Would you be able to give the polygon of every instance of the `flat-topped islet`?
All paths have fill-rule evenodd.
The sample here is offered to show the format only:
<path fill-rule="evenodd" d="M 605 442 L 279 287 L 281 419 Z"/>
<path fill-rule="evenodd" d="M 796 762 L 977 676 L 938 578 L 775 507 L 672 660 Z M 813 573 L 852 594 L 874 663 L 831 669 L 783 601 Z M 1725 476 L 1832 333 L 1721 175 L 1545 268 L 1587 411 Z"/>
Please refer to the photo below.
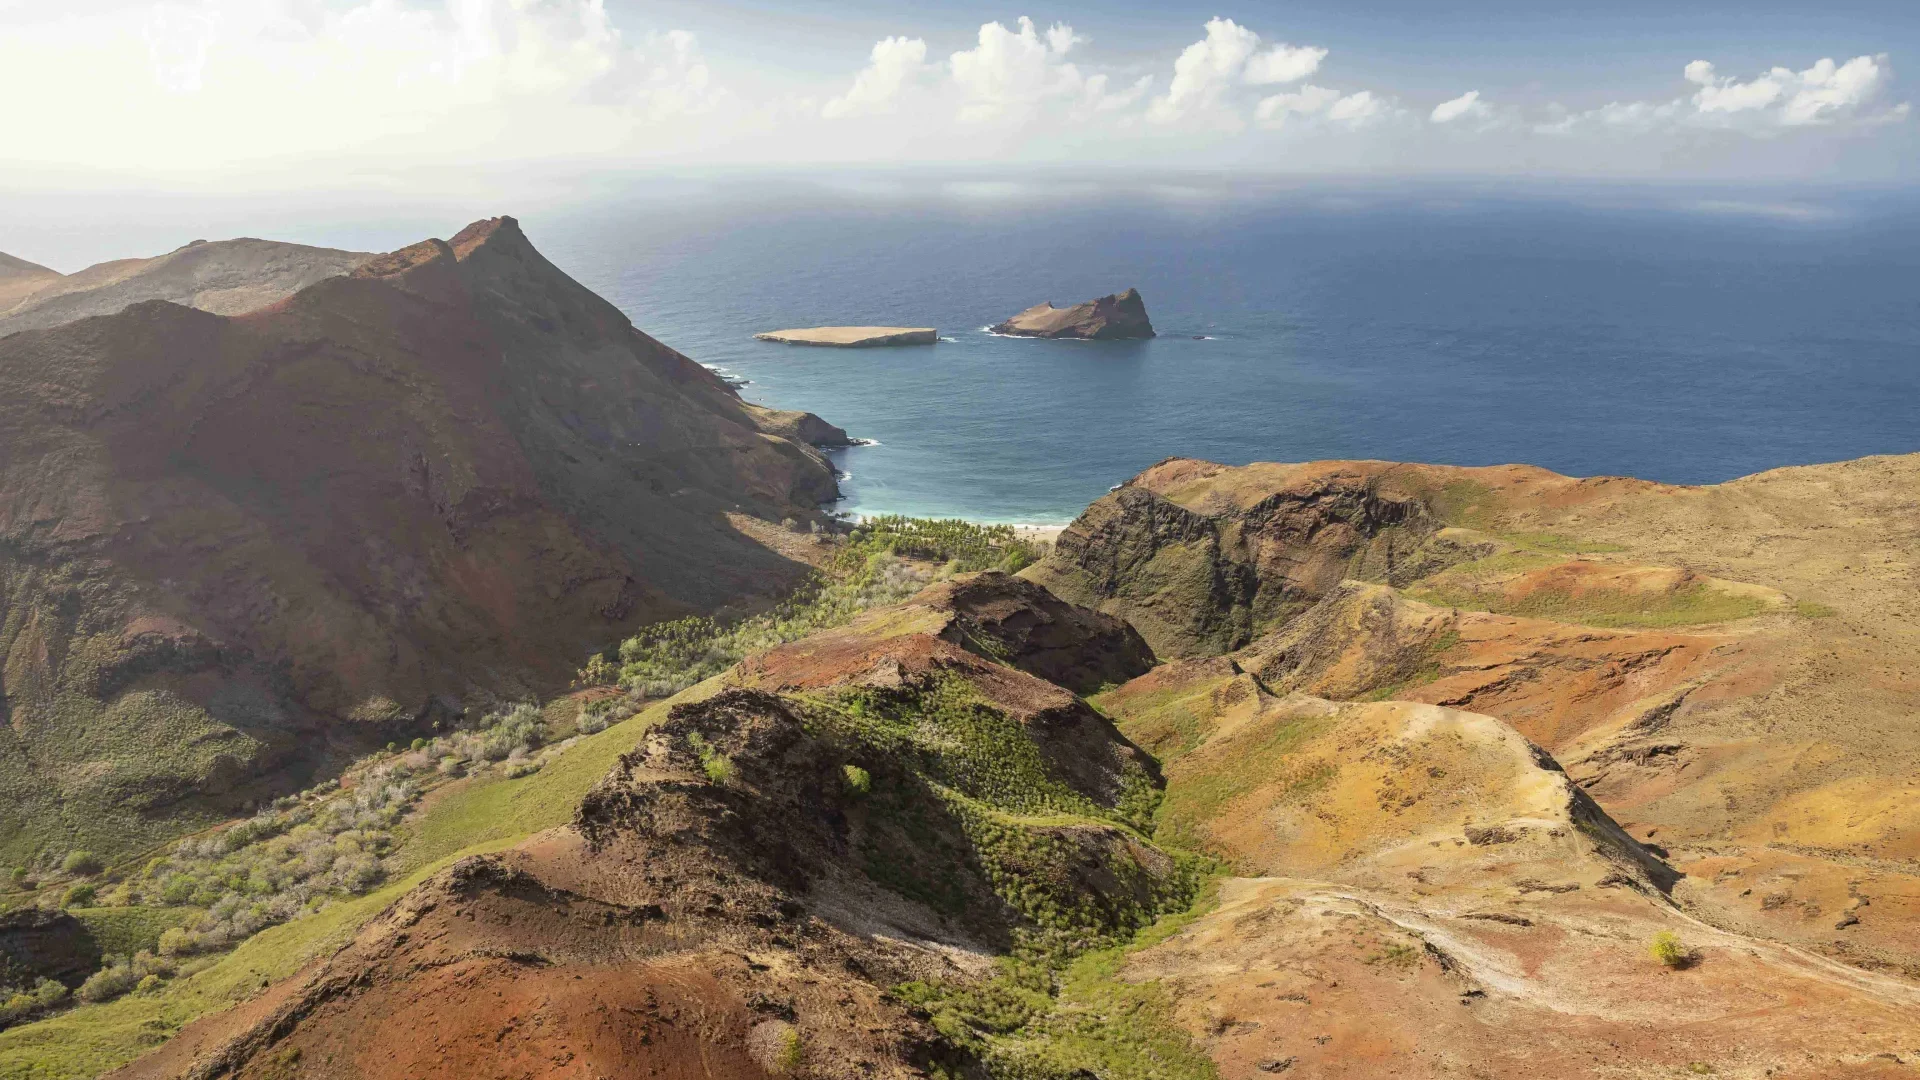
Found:
<path fill-rule="evenodd" d="M 757 340 L 803 345 L 852 348 L 934 344 L 938 339 L 937 329 L 923 327 L 856 326 L 829 326 L 780 330 L 755 334 Z"/>

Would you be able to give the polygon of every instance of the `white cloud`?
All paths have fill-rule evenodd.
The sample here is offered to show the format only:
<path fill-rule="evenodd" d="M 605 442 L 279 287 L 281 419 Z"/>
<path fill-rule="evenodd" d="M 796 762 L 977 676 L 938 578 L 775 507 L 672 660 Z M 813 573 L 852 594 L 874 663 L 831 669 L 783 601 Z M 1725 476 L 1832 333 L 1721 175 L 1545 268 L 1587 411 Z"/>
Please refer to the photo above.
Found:
<path fill-rule="evenodd" d="M 1495 104 L 1474 90 L 1420 111 L 1436 137 L 1417 141 L 1393 125 L 1410 118 L 1388 86 L 1349 88 L 1326 74 L 1327 49 L 1276 42 L 1226 17 L 1208 20 L 1199 41 L 1166 41 L 1171 79 L 1147 77 L 1064 23 L 988 22 L 959 41 L 908 32 L 869 43 L 860 66 L 831 80 L 748 63 L 683 30 L 647 26 L 609 0 L 64 0 L 56 5 L 0 0 L 0 99 L 23 103 L 0 132 L 1 185 L 25 176 L 199 176 L 218 183 L 247 184 L 248 168 L 315 183 L 438 165 L 464 177 L 491 163 L 709 163 L 955 161 L 1274 163 L 1293 168 L 1510 168 L 1671 171 L 1702 162 L 1765 162 L 1801 172 L 1821 170 L 1832 154 L 1763 149 L 1769 140 L 1814 146 L 1906 118 L 1888 58 L 1879 53 L 1727 76 L 1706 59 L 1686 65 L 1669 94 L 1571 110 L 1515 90 Z M 1273 129 L 1341 134 L 1339 138 L 1272 138 Z M 1894 160 L 1914 136 L 1893 136 L 1883 157 Z M 1899 163 L 1889 174 L 1913 177 L 1920 166 Z"/>
<path fill-rule="evenodd" d="M 1013 115 L 1023 116 L 1045 99 L 1079 92 L 1083 81 L 1076 67 L 1063 58 L 1079 40 L 1070 27 L 1055 24 L 1042 37 L 1030 18 L 1022 16 L 1012 31 L 997 21 L 983 24 L 978 31 L 976 48 L 953 53 L 949 59 L 950 74 L 962 97 L 961 118 L 974 122 L 989 121 Z"/>
<path fill-rule="evenodd" d="M 851 88 L 844 94 L 828 101 L 822 109 L 822 116 L 835 118 L 885 110 L 892 105 L 903 85 L 916 78 L 925 70 L 926 46 L 924 39 L 901 37 L 884 38 L 872 47 L 869 65 L 858 73 Z"/>
<path fill-rule="evenodd" d="M 1064 24 L 1053 24 L 1042 35 L 1030 18 L 1022 16 L 1012 31 L 997 21 L 981 25 L 975 48 L 951 54 L 948 65 L 952 82 L 960 97 L 958 119 L 969 124 L 1029 122 L 1049 105 L 1064 104 L 1070 116 L 1081 117 L 1125 108 L 1145 93 L 1150 80 L 1140 80 L 1124 91 L 1110 92 L 1107 74 L 1084 75 L 1065 55 L 1085 40 Z"/>
<path fill-rule="evenodd" d="M 1259 34 L 1228 19 L 1215 17 L 1205 24 L 1205 37 L 1185 48 L 1174 62 L 1174 72 L 1166 94 L 1154 99 L 1147 112 L 1148 119 L 1158 123 L 1171 123 L 1193 117 L 1207 117 L 1224 126 L 1237 127 L 1241 120 L 1225 99 L 1236 85 L 1272 85 L 1298 81 L 1315 73 L 1328 53 L 1327 49 L 1279 44 L 1262 53 Z"/>
<path fill-rule="evenodd" d="M 1261 100 L 1256 107 L 1256 119 L 1262 127 L 1283 128 L 1290 117 L 1314 117 L 1324 113 L 1342 97 L 1337 91 L 1308 83 L 1295 92 L 1274 95 Z"/>
<path fill-rule="evenodd" d="M 1797 128 L 1858 126 L 1869 127 L 1905 118 L 1910 108 L 1906 103 L 1886 104 L 1890 76 L 1885 54 L 1875 56 L 1862 55 L 1840 64 L 1826 57 L 1801 72 L 1777 66 L 1749 80 L 1719 75 L 1714 64 L 1703 59 L 1688 63 L 1682 72 L 1686 82 L 1698 88 L 1691 96 L 1663 102 L 1616 102 L 1584 112 L 1570 114 L 1539 127 L 1540 131 L 1567 135 L 1587 128 L 1639 134 L 1664 129 L 1722 129 L 1761 135 Z"/>
<path fill-rule="evenodd" d="M 1474 90 L 1438 105 L 1430 113 L 1430 121 L 1437 124 L 1446 124 L 1465 117 L 1485 116 L 1490 110 L 1488 106 L 1480 100 L 1479 91 Z"/>
<path fill-rule="evenodd" d="M 1282 129 L 1293 118 L 1357 130 L 1400 115 L 1401 111 L 1390 100 L 1365 90 L 1346 95 L 1325 87 L 1309 84 L 1296 92 L 1273 95 L 1260 101 L 1254 113 L 1261 128 Z"/>
<path fill-rule="evenodd" d="M 1256 54 L 1247 61 L 1243 78 L 1250 85 L 1271 85 L 1295 82 L 1313 75 L 1328 54 L 1328 50 L 1320 47 L 1297 47 L 1281 44 L 1264 53 Z"/>

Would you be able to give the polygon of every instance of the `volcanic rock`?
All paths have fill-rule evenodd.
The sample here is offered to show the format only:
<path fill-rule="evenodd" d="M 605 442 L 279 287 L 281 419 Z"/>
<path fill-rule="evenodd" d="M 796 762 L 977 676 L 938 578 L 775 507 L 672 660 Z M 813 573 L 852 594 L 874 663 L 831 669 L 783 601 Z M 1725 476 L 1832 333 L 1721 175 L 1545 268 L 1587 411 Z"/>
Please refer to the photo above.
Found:
<path fill-rule="evenodd" d="M 1131 288 L 1122 293 L 1106 296 L 1067 308 L 1055 308 L 1049 301 L 1028 309 L 993 327 L 991 333 L 1015 336 L 1111 340 L 1152 338 L 1156 336 L 1139 292 Z"/>

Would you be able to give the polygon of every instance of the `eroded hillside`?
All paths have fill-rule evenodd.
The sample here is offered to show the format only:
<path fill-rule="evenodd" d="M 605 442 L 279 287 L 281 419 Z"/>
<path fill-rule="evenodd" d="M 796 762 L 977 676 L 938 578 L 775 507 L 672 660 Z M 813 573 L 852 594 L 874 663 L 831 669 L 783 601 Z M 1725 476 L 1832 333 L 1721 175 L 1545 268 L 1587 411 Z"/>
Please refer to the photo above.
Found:
<path fill-rule="evenodd" d="M 1175 701 L 1244 670 L 1271 692 L 1420 701 L 1495 715 L 1553 754 L 1586 792 L 1641 840 L 1659 846 L 1685 875 L 1675 894 L 1694 915 L 1726 929 L 1757 932 L 1875 970 L 1920 975 L 1920 891 L 1912 794 L 1919 779 L 1920 619 L 1912 572 L 1920 549 L 1920 457 L 1894 457 L 1775 471 L 1712 487 L 1680 488 L 1615 477 L 1578 480 L 1522 466 L 1470 470 L 1361 461 L 1229 468 L 1181 459 L 1158 465 L 1090 509 L 1062 538 L 1055 558 L 1027 573 L 1063 596 L 1131 619 L 1163 655 L 1194 657 L 1120 693 L 1112 708 L 1134 710 L 1128 730 L 1157 753 L 1193 740 L 1189 710 Z"/>
<path fill-rule="evenodd" d="M 581 1076 L 693 1070 L 720 1077 L 915 1075 L 1161 1077 L 1892 1077 L 1920 1042 L 1920 987 L 1897 971 L 1824 957 L 1765 925 L 1734 926 L 1700 899 L 1688 860 L 1623 828 L 1589 783 L 1501 717 L 1413 698 L 1479 693 L 1588 739 L 1584 707 L 1643 717 L 1644 699 L 1730 664 L 1763 635 L 1738 622 L 1793 618 L 1793 599 L 1699 569 L 1679 575 L 1632 570 L 1626 581 L 1709 582 L 1708 599 L 1650 600 L 1637 616 L 1736 595 L 1763 605 L 1737 619 L 1660 630 L 1598 627 L 1431 605 L 1388 585 L 1332 578 L 1321 598 L 1233 654 L 1159 663 L 1127 624 L 996 572 L 949 579 L 906 601 L 761 654 L 601 735 L 600 755 L 630 747 L 579 800 L 570 823 L 430 873 L 333 953 L 232 1011 L 200 1020 L 121 1076 Z M 1516 543 L 1482 521 L 1427 573 L 1477 582 Z M 1526 549 L 1593 548 L 1533 533 Z M 1409 551 L 1453 529 L 1442 517 Z"/>
<path fill-rule="evenodd" d="M 0 336 L 0 834 L 0 855 L 11 865 L 53 866 L 70 848 L 122 856 L 310 782 L 371 747 L 447 723 L 476 705 L 562 689 L 584 657 L 642 622 L 756 601 L 792 588 L 808 567 L 769 543 L 837 494 L 832 469 L 814 448 L 772 432 L 801 427 L 798 417 L 751 406 L 704 368 L 637 330 L 621 313 L 545 261 L 508 217 L 356 265 L 237 318 L 152 299 L 110 314 Z M 269 257 L 260 288 L 284 285 Z M 185 266 L 201 247 L 167 257 Z"/>

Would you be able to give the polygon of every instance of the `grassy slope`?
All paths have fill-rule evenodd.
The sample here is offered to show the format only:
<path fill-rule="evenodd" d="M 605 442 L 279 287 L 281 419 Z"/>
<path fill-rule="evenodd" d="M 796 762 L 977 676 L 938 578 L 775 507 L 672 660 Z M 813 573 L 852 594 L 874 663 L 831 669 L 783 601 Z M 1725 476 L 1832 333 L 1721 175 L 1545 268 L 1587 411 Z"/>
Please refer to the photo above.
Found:
<path fill-rule="evenodd" d="M 312 916 L 268 929 L 198 972 L 172 981 L 159 994 L 130 996 L 102 1005 L 84 1005 L 47 1020 L 0 1032 L 0 1079 L 9 1080 L 84 1080 L 125 1063 L 169 1037 L 192 1020 L 250 998 L 268 982 L 283 979 L 347 943 L 359 928 L 406 892 L 459 857 L 506 848 L 532 834 L 568 822 L 579 799 L 676 703 L 705 697 L 721 688 L 716 678 L 659 703 L 596 736 L 589 737 L 534 775 L 515 780 L 490 778 L 456 786 L 430 802 L 409 827 L 396 861 L 403 875 L 368 896 L 336 902 Z"/>

